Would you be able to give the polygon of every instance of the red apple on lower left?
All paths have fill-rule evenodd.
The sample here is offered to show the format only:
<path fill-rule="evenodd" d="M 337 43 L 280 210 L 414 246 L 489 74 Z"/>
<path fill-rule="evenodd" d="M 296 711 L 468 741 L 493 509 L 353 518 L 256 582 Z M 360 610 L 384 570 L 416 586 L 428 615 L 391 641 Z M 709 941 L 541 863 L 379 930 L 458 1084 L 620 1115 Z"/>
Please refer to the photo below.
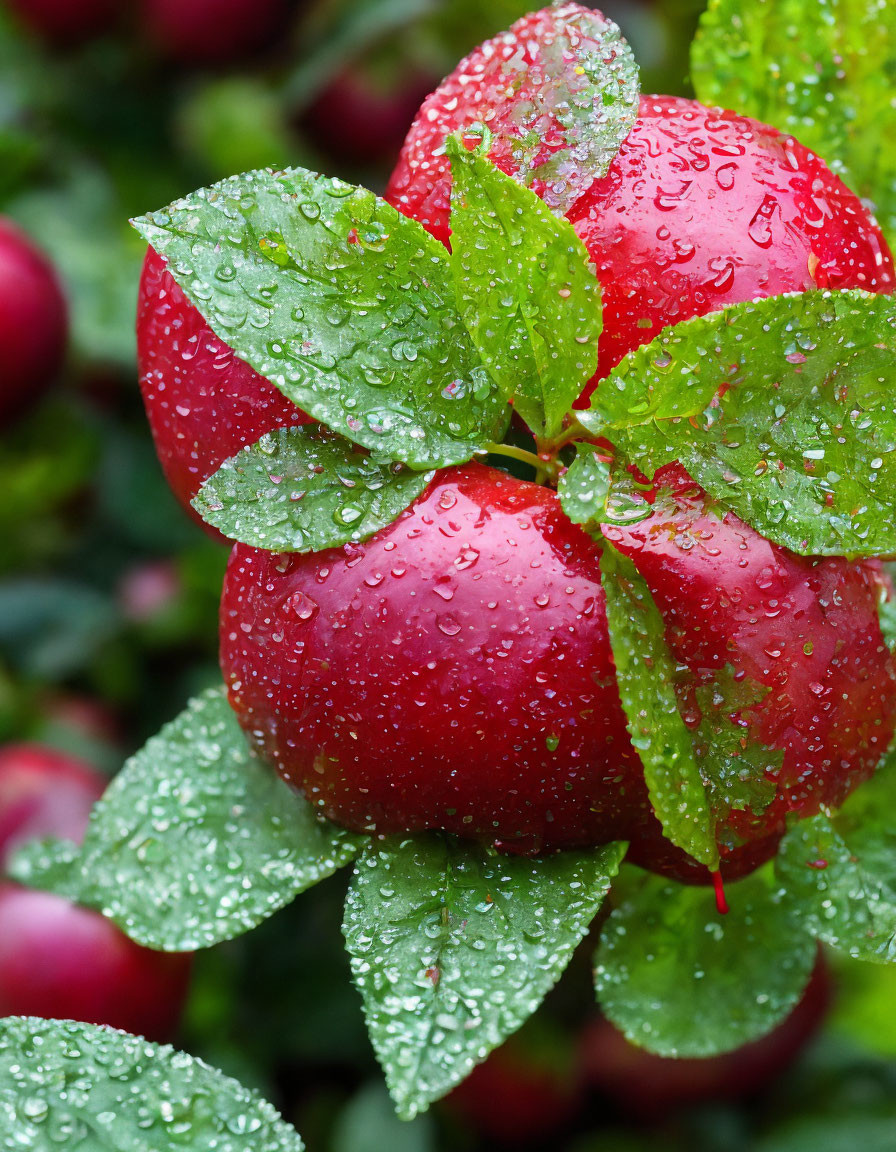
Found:
<path fill-rule="evenodd" d="M 189 981 L 190 957 L 184 954 L 164 954 L 139 946 L 101 915 L 51 893 L 27 889 L 11 882 L 0 883 L 0 1016 L 23 1015 L 75 1020 L 107 1025 L 159 1041 L 170 1040 L 177 1029 Z"/>
<path fill-rule="evenodd" d="M 160 1041 L 171 1039 L 177 1028 L 188 988 L 191 955 L 156 952 L 135 943 L 103 916 L 55 894 L 29 889 L 7 880 L 0 880 L 0 1016 L 27 1015 L 104 1024 Z M 0 748 L 0 873 L 14 851 L 31 838 L 55 836 L 81 841 L 91 808 L 104 791 L 106 779 L 87 764 L 61 751 L 38 744 L 17 744 Z"/>

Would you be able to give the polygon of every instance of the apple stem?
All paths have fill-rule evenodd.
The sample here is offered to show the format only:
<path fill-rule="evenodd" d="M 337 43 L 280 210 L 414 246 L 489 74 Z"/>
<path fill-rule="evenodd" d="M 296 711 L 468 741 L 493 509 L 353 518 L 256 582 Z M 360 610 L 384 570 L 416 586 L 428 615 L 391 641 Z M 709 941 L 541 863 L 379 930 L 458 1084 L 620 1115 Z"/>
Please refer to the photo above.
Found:
<path fill-rule="evenodd" d="M 720 915 L 724 915 L 729 912 L 729 908 L 724 889 L 724 884 L 721 872 L 717 870 L 711 874 L 713 882 L 717 910 Z"/>

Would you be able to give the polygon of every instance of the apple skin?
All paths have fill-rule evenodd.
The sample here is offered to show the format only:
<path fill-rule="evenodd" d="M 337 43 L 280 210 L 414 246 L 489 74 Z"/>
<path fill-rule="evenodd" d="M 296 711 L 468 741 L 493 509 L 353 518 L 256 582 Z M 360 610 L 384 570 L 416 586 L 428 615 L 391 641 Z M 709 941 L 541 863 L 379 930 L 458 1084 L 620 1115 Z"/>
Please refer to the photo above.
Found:
<path fill-rule="evenodd" d="M 598 1016 L 585 1027 L 579 1041 L 579 1065 L 581 1077 L 588 1087 L 624 1114 L 640 1121 L 660 1121 L 676 1111 L 708 1103 L 748 1099 L 775 1085 L 818 1033 L 832 1004 L 833 992 L 831 977 L 821 954 L 801 1000 L 787 1018 L 768 1034 L 730 1053 L 703 1059 L 678 1059 L 661 1057 L 634 1046 L 608 1020 Z"/>
<path fill-rule="evenodd" d="M 203 523 L 189 505 L 201 485 L 224 461 L 274 428 L 301 426 L 310 418 L 219 340 L 173 279 L 163 258 L 150 248 L 147 252 L 139 288 L 137 327 L 137 346 L 141 390 L 159 458 L 168 481 L 177 498 L 198 522 Z M 204 525 L 210 534 L 223 541 L 217 531 Z"/>
<path fill-rule="evenodd" d="M 356 830 L 388 834 L 438 828 L 515 852 L 532 853 L 630 839 L 630 860 L 688 882 L 708 882 L 709 874 L 665 839 L 647 800 L 642 770 L 628 739 L 611 657 L 596 543 L 563 516 L 556 493 L 479 464 L 444 470 L 407 512 L 367 542 L 306 556 L 273 554 L 238 545 L 230 558 L 221 607 L 221 659 L 232 707 L 257 751 L 329 818 Z M 735 517 L 716 514 L 684 471 L 675 465 L 660 476 L 665 485 L 648 520 L 607 533 L 636 563 L 658 600 L 673 655 L 688 672 L 680 701 L 688 723 L 696 723 L 694 689 L 727 667 L 769 690 L 759 703 L 737 715 L 746 735 L 784 751 L 773 800 L 762 812 L 733 811 L 717 825 L 724 877 L 733 880 L 772 856 L 791 812 L 807 815 L 841 800 L 874 770 L 892 735 L 896 696 L 896 669 L 881 636 L 876 607 L 884 583 L 878 564 L 798 558 L 764 540 Z"/>
<path fill-rule="evenodd" d="M 817 287 L 891 292 L 896 284 L 892 257 L 880 230 L 861 202 L 817 156 L 792 138 L 754 120 L 675 96 L 642 96 L 638 119 L 606 174 L 573 202 L 566 214 L 588 250 L 602 288 L 603 320 L 598 369 L 583 394 L 582 401 L 627 352 L 650 341 L 665 326 L 739 302 Z M 508 174 L 517 170 L 511 139 L 519 138 L 536 81 L 518 76 L 519 60 L 532 62 L 532 46 L 549 38 L 556 14 L 548 8 L 521 18 L 510 31 L 473 50 L 424 102 L 409 133 L 384 197 L 448 245 L 451 174 L 444 146 L 447 135 L 480 121 L 488 124 L 496 138 L 489 157 Z M 549 114 L 539 126 L 543 163 L 563 141 L 559 124 Z M 532 188 L 545 191 L 536 177 Z"/>
<path fill-rule="evenodd" d="M 197 66 L 227 64 L 244 58 L 267 44 L 284 21 L 288 10 L 287 0 L 140 0 L 141 23 L 145 39 L 156 46 L 165 56 L 182 64 Z"/>
<path fill-rule="evenodd" d="M 112 1026 L 155 1040 L 170 1040 L 175 1033 L 188 989 L 192 958 L 187 954 L 162 953 L 142 947 L 125 936 L 116 925 L 99 914 L 52 893 L 29 889 L 7 880 L 0 880 L 0 1016 L 21 1015 L 68 1019 Z M 25 744 L 0 747 L 0 872 L 16 849 L 29 839 L 52 836 L 81 841 L 91 808 L 104 792 L 106 779 L 76 758 L 44 746 Z"/>
<path fill-rule="evenodd" d="M 628 527 L 604 526 L 606 537 L 632 560 L 647 583 L 664 620 L 666 641 L 675 660 L 690 670 L 678 696 L 682 713 L 691 725 L 701 720 L 695 690 L 726 668 L 739 680 L 747 676 L 768 692 L 761 701 L 738 715 L 746 737 L 784 752 L 779 772 L 767 775 L 776 785 L 775 799 L 759 813 L 733 810 L 716 828 L 727 878 L 751 869 L 772 855 L 791 815 L 810 816 L 825 806 L 838 807 L 858 784 L 870 777 L 892 739 L 896 704 L 896 666 L 881 633 L 876 605 L 889 586 L 879 563 L 800 557 L 766 540 L 736 517 L 716 507 L 678 464 L 659 471 L 651 517 Z M 704 871 L 666 841 L 655 821 L 632 840 L 629 860 L 685 880 Z"/>
<path fill-rule="evenodd" d="M 324 814 L 355 829 L 388 833 L 437 828 L 522 851 L 599 843 L 617 838 L 630 810 L 647 804 L 639 763 L 631 747 L 615 684 L 595 544 L 563 515 L 554 492 L 473 463 L 444 473 L 400 518 L 365 544 L 303 556 L 281 556 L 237 545 L 230 559 L 221 607 L 221 659 L 232 705 L 251 742 Z"/>
<path fill-rule="evenodd" d="M 80 760 L 66 753 L 38 744 L 11 744 L 0 747 L 0 871 L 11 856 L 27 840 L 56 837 L 79 842 L 83 839 L 91 809 L 104 792 L 107 779 Z"/>
<path fill-rule="evenodd" d="M 171 1040 L 178 1025 L 189 982 L 190 958 L 184 954 L 164 954 L 144 948 L 130 940 L 111 922 L 98 913 L 76 905 L 59 896 L 22 887 L 10 882 L 0 882 L 0 1016 L 22 1015 L 75 1020 L 114 1027 L 157 1041 Z"/>
<path fill-rule="evenodd" d="M 66 303 L 53 267 L 25 233 L 7 218 L 0 216 L 0 427 L 35 403 L 53 382 L 62 365 L 66 344 L 68 327 Z"/>

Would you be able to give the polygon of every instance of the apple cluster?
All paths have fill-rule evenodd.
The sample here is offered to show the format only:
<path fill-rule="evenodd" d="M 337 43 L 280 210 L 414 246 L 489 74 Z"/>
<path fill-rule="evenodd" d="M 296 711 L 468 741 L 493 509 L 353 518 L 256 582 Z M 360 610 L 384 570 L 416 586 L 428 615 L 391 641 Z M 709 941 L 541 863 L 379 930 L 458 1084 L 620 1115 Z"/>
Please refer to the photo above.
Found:
<path fill-rule="evenodd" d="M 435 469 L 409 508 L 367 537 L 308 552 L 235 545 L 221 603 L 221 660 L 231 704 L 253 747 L 329 819 L 356 831 L 377 834 L 441 830 L 525 855 L 627 839 L 634 863 L 687 882 L 707 882 L 710 871 L 669 840 L 654 808 L 632 722 L 623 706 L 600 569 L 602 544 L 565 514 L 556 490 L 574 440 L 601 451 L 610 447 L 569 416 L 560 431 L 531 438 L 516 411 L 505 443 L 482 460 Z M 792 137 L 746 117 L 681 98 L 642 95 L 634 120 L 604 172 L 585 148 L 566 155 L 560 121 L 548 112 L 532 123 L 531 108 L 548 108 L 562 76 L 543 69 L 562 17 L 574 26 L 584 10 L 567 5 L 535 13 L 471 53 L 422 104 L 387 188 L 386 201 L 450 248 L 453 228 L 452 140 L 462 139 L 508 176 L 519 176 L 520 148 L 535 148 L 530 187 L 573 226 L 600 285 L 603 321 L 595 368 L 574 403 L 581 412 L 623 360 L 671 326 L 745 302 L 821 290 L 890 294 L 896 285 L 892 255 L 874 217 L 822 159 Z M 638 512 L 603 524 L 603 538 L 636 568 L 661 615 L 679 713 L 696 740 L 717 713 L 729 723 L 730 760 L 743 792 L 716 818 L 721 875 L 735 879 L 772 857 L 790 819 L 836 806 L 873 771 L 893 736 L 896 666 L 881 634 L 877 610 L 890 585 L 878 560 L 798 553 L 770 539 L 711 497 L 679 461 L 646 475 L 630 467 Z M 313 419 L 213 331 L 159 253 L 149 248 L 140 289 L 138 332 L 141 386 L 158 452 L 172 488 L 186 507 L 224 463 L 274 430 L 302 428 Z M 557 181 L 543 176 L 562 167 L 565 195 L 557 201 Z"/>

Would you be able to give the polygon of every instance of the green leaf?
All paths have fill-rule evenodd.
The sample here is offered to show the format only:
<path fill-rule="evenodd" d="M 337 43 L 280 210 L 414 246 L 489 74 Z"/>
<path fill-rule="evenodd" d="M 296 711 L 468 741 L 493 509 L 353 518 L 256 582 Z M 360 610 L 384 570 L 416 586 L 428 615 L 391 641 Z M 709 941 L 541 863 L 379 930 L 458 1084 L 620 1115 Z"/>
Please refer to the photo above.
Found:
<path fill-rule="evenodd" d="M 729 913 L 718 914 L 712 889 L 685 886 L 648 874 L 639 890 L 609 915 L 595 957 L 597 994 L 603 1012 L 634 1043 L 662 1056 L 708 1057 L 736 1048 L 767 1033 L 788 1014 L 800 998 L 813 968 L 818 945 L 779 901 L 765 872 L 760 872 L 727 887 Z"/>
<path fill-rule="evenodd" d="M 883 637 L 891 652 L 896 652 L 896 594 L 891 594 L 882 588 L 878 605 L 878 614 Z M 888 563 L 885 567 L 892 581 L 896 566 Z"/>
<path fill-rule="evenodd" d="M 719 823 L 724 822 L 732 810 L 748 811 L 754 814 L 761 813 L 775 797 L 777 787 L 765 774 L 778 772 L 783 761 L 783 750 L 769 747 L 758 740 L 747 728 L 750 710 L 766 697 L 770 689 L 752 678 L 735 679 L 733 667 L 728 665 L 716 673 L 712 679 L 696 687 L 694 695 L 702 717 L 693 738 L 701 774 L 707 785 L 712 813 Z"/>
<path fill-rule="evenodd" d="M 536 860 L 502 855 L 474 843 L 434 835 L 400 841 L 396 839 L 372 843 L 357 863 L 347 902 L 344 928 L 354 979 L 361 993 L 371 1038 L 401 1116 L 409 1119 L 452 1088 L 529 1016 L 560 976 L 602 902 L 626 848 L 614 843 L 590 852 L 568 852 Z"/>
<path fill-rule="evenodd" d="M 71 1022 L 11 1016 L 0 1022 L 0 1149 L 18 1152 L 40 1152 L 63 1147 L 69 1152 L 153 1152 L 157 1150 L 214 1148 L 219 1152 L 303 1152 L 302 1140 L 269 1103 L 228 1076 L 187 1054 L 112 1029 Z"/>
<path fill-rule="evenodd" d="M 119 195 L 106 172 L 81 162 L 73 163 L 57 187 L 30 187 L 8 207 L 9 213 L 30 233 L 51 257 L 61 277 L 70 311 L 71 344 L 76 356 L 91 365 L 111 365 L 131 374 L 134 370 L 136 350 L 134 323 L 140 275 L 145 249 L 126 223 L 126 213 Z"/>
<path fill-rule="evenodd" d="M 280 552 L 309 552 L 364 539 L 391 523 L 426 487 L 434 473 L 420 473 L 360 451 L 343 438 L 317 426 L 274 430 L 226 461 L 203 485 L 192 503 L 202 517 L 229 538 L 258 548 Z"/>
<path fill-rule="evenodd" d="M 555 436 L 561 430 L 563 419 L 597 368 L 597 345 L 602 329 L 600 289 L 585 247 L 565 218 L 555 216 L 540 198 L 505 174 L 480 151 L 470 152 L 454 135 L 446 142 L 452 168 L 451 217 L 452 268 L 458 304 L 465 324 L 485 366 L 502 391 L 537 436 Z"/>
<path fill-rule="evenodd" d="M 597 445 L 579 442 L 575 444 L 577 455 L 560 479 L 558 493 L 565 513 L 573 522 L 581 524 L 593 536 L 600 531 L 600 524 L 604 522 L 617 525 L 627 525 L 636 523 L 651 515 L 652 507 L 644 495 L 644 489 L 617 460 L 608 461 L 603 450 Z"/>
<path fill-rule="evenodd" d="M 278 172 L 261 170 L 225 180 L 134 222 L 141 235 L 168 260 L 171 273 L 220 338 L 306 412 L 354 442 L 420 470 L 463 462 L 502 431 L 507 405 L 480 362 L 456 309 L 448 253 L 424 228 L 366 190 L 297 168 Z"/>
<path fill-rule="evenodd" d="M 891 146 L 896 127 L 896 12 L 891 0 L 750 0 L 711 0 L 691 49 L 691 77 L 701 102 L 733 109 L 786 131 L 827 160 L 858 194 L 871 200 L 890 235 L 896 233 L 896 157 Z"/>
<path fill-rule="evenodd" d="M 666 329 L 656 340 L 628 355 L 601 386 L 590 411 L 579 414 L 582 424 L 594 434 L 606 436 L 649 476 L 665 462 L 677 459 L 712 496 L 769 539 L 803 555 L 882 556 L 896 552 L 896 404 L 891 383 L 896 373 L 896 306 L 891 298 L 850 291 L 835 293 L 809 292 L 737 305 Z"/>
<path fill-rule="evenodd" d="M 221 688 L 200 695 L 126 764 L 94 808 L 74 874 L 60 880 L 60 863 L 55 849 L 44 858 L 35 851 L 12 863 L 15 877 L 36 887 L 52 880 L 69 898 L 99 909 L 139 943 L 164 951 L 188 951 L 229 939 L 248 931 L 306 889 L 351 860 L 366 840 L 318 819 L 309 804 L 252 755 Z"/>
<path fill-rule="evenodd" d="M 647 585 L 630 559 L 605 542 L 601 558 L 601 578 L 606 600 L 606 611 L 619 689 L 632 742 L 642 762 L 650 801 L 668 839 L 711 870 L 718 868 L 718 849 L 706 788 L 696 760 L 691 737 L 680 714 L 674 687 L 677 669 L 665 641 L 663 621 Z"/>
<path fill-rule="evenodd" d="M 870 781 L 861 785 L 834 816 L 819 815 L 797 823 L 783 839 L 774 865 L 796 915 L 816 937 L 858 959 L 884 964 L 896 963 L 896 817 L 896 756 L 891 752 Z"/>
<path fill-rule="evenodd" d="M 486 117 L 497 137 L 503 163 L 510 162 L 514 178 L 523 185 L 534 186 L 547 205 L 561 217 L 608 169 L 638 117 L 639 75 L 633 54 L 616 24 L 598 12 L 576 4 L 560 3 L 539 13 L 539 32 L 503 62 L 508 94 L 523 90 L 526 99 L 515 100 L 510 115 L 497 109 Z M 545 135 L 550 136 L 550 149 L 545 148 Z M 507 129 L 506 139 L 500 139 L 501 129 Z"/>

